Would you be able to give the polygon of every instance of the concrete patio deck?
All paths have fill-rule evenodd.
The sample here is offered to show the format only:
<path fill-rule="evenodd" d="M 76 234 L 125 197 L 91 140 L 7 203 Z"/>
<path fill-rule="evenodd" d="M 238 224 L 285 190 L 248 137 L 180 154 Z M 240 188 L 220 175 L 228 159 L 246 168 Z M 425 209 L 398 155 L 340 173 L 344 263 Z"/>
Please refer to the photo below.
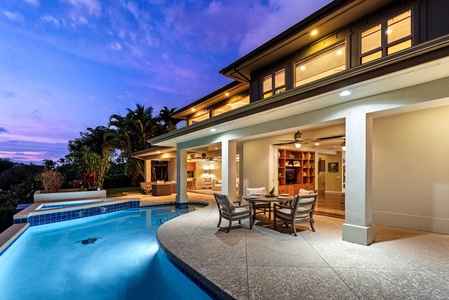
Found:
<path fill-rule="evenodd" d="M 207 201 L 210 205 L 202 209 L 167 222 L 158 231 L 158 238 L 167 253 L 188 271 L 198 278 L 201 284 L 210 290 L 215 298 L 256 299 L 300 299 L 304 298 L 319 299 L 449 299 L 449 236 L 385 226 L 376 226 L 376 241 L 370 246 L 362 246 L 342 241 L 342 219 L 320 216 L 315 217 L 316 232 L 310 231 L 307 223 L 299 227 L 299 237 L 291 236 L 291 229 L 281 228 L 280 232 L 273 230 L 272 221 L 258 216 L 255 227 L 250 231 L 247 220 L 240 226 L 236 225 L 229 234 L 217 228 L 218 212 L 212 196 L 193 193 L 189 193 L 189 201 Z M 143 205 L 175 200 L 175 195 L 163 197 L 140 196 Z M 222 226 L 227 226 L 227 221 L 223 220 Z"/>

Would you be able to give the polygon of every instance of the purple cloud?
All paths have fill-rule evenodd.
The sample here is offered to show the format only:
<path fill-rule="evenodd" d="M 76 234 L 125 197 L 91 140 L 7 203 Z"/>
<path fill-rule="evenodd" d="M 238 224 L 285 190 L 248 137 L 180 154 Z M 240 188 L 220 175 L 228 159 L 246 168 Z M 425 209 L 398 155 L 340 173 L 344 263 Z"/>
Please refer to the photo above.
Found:
<path fill-rule="evenodd" d="M 106 125 L 110 115 L 134 107 L 136 103 L 153 107 L 156 115 L 163 106 L 180 108 L 230 82 L 228 78 L 223 77 L 218 71 L 329 2 L 331 0 L 247 0 L 208 1 L 156 0 L 152 1 L 72 0 L 49 1 L 23 0 L 19 1 L 8 1 L 0 11 L 0 44 L 2 48 L 0 64 L 5 65 L 5 71 L 0 73 L 3 88 L 0 92 L 0 102 L 7 103 L 1 109 L 0 148 L 4 155 L 37 152 L 48 157 L 65 156 L 67 141 L 79 137 L 79 132 L 91 127 Z M 63 151 L 53 146 L 65 144 Z"/>

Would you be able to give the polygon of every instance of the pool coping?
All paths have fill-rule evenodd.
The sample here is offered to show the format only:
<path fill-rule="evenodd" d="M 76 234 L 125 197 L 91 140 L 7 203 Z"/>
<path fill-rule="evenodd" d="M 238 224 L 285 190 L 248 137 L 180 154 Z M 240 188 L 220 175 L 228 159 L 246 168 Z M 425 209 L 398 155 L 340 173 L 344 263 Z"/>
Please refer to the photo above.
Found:
<path fill-rule="evenodd" d="M 3 232 L 0 235 L 0 256 L 28 227 L 30 227 L 29 224 L 25 223 L 20 223 L 22 224 L 14 224 L 8 228 Z"/>

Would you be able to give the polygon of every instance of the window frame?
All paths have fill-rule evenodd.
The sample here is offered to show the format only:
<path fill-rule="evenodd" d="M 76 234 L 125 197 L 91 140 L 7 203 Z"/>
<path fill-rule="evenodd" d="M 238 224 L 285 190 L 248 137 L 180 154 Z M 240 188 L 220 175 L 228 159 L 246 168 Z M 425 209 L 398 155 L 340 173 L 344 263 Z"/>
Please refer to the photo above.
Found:
<path fill-rule="evenodd" d="M 292 69 L 293 75 L 293 88 L 298 88 L 302 86 L 311 82 L 314 82 L 321 79 L 321 78 L 325 78 L 332 75 L 325 76 L 297 86 L 296 69 L 298 65 L 300 65 L 309 60 L 311 60 L 324 54 L 334 49 L 344 45 L 344 51 L 343 55 L 344 65 L 344 70 L 348 69 L 350 65 L 348 59 L 348 51 L 349 45 L 346 38 L 337 41 L 334 43 L 320 50 L 303 57 L 300 57 L 293 60 L 293 65 Z"/>
<path fill-rule="evenodd" d="M 276 68 L 273 71 L 266 73 L 260 77 L 262 78 L 261 82 L 261 85 L 262 99 L 264 99 L 281 93 L 286 91 L 287 68 L 284 66 Z M 283 72 L 283 84 L 276 86 L 276 74 L 281 73 L 279 72 Z M 266 78 L 270 78 L 271 84 L 271 88 L 265 91 L 264 88 L 265 84 L 265 80 Z"/>
<path fill-rule="evenodd" d="M 188 125 L 192 125 L 196 123 L 198 123 L 211 118 L 211 113 L 210 109 L 203 109 L 196 112 L 194 113 L 188 117 L 188 121 L 187 123 Z M 195 121 L 193 120 L 200 117 L 201 117 L 205 118 L 198 121 Z M 206 116 L 207 114 L 207 118 Z"/>
<path fill-rule="evenodd" d="M 399 45 L 410 40 L 410 47 L 414 46 L 416 38 L 414 33 L 415 15 L 413 6 L 403 8 L 387 15 L 378 20 L 367 25 L 360 29 L 358 34 L 359 40 L 359 52 L 358 63 L 363 64 L 368 63 L 372 61 L 392 54 L 397 52 L 390 53 L 389 55 L 388 50 L 395 46 Z M 387 32 L 389 27 L 388 22 L 391 19 L 407 12 L 410 11 L 410 35 L 401 38 L 392 42 L 388 43 L 388 36 Z M 381 38 L 380 39 L 380 46 L 376 47 L 369 51 L 362 53 L 362 44 L 363 42 L 362 33 L 378 25 L 380 25 Z M 379 52 L 380 50 L 380 57 L 376 58 L 363 62 L 363 59 Z"/>

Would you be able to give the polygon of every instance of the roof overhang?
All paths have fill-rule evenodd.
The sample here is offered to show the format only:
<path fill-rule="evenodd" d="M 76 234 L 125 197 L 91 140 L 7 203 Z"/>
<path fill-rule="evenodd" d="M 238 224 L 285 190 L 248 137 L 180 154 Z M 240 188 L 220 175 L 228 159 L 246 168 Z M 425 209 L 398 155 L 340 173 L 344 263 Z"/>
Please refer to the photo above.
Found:
<path fill-rule="evenodd" d="M 139 159 L 144 160 L 148 159 L 159 160 L 168 159 L 176 157 L 176 148 L 173 147 L 157 146 L 155 147 L 154 147 L 138 151 L 131 153 L 130 157 Z"/>
<path fill-rule="evenodd" d="M 228 66 L 222 69 L 220 73 L 235 80 L 246 80 L 251 77 L 252 73 L 276 61 L 281 58 L 293 53 L 306 46 L 309 45 L 339 29 L 347 26 L 358 19 L 363 16 L 378 9 L 393 1 L 391 0 L 334 0 L 324 7 L 296 24 L 277 36 L 262 45 Z M 310 34 L 314 30 L 318 30 L 318 34 L 313 36 Z"/>
<path fill-rule="evenodd" d="M 198 100 L 191 103 L 186 106 L 175 111 L 172 115 L 173 118 L 180 119 L 185 119 L 196 111 L 199 111 L 210 107 L 215 104 L 220 102 L 232 96 L 243 92 L 249 89 L 249 85 L 247 82 L 243 82 L 233 81 L 225 86 L 205 96 Z"/>

